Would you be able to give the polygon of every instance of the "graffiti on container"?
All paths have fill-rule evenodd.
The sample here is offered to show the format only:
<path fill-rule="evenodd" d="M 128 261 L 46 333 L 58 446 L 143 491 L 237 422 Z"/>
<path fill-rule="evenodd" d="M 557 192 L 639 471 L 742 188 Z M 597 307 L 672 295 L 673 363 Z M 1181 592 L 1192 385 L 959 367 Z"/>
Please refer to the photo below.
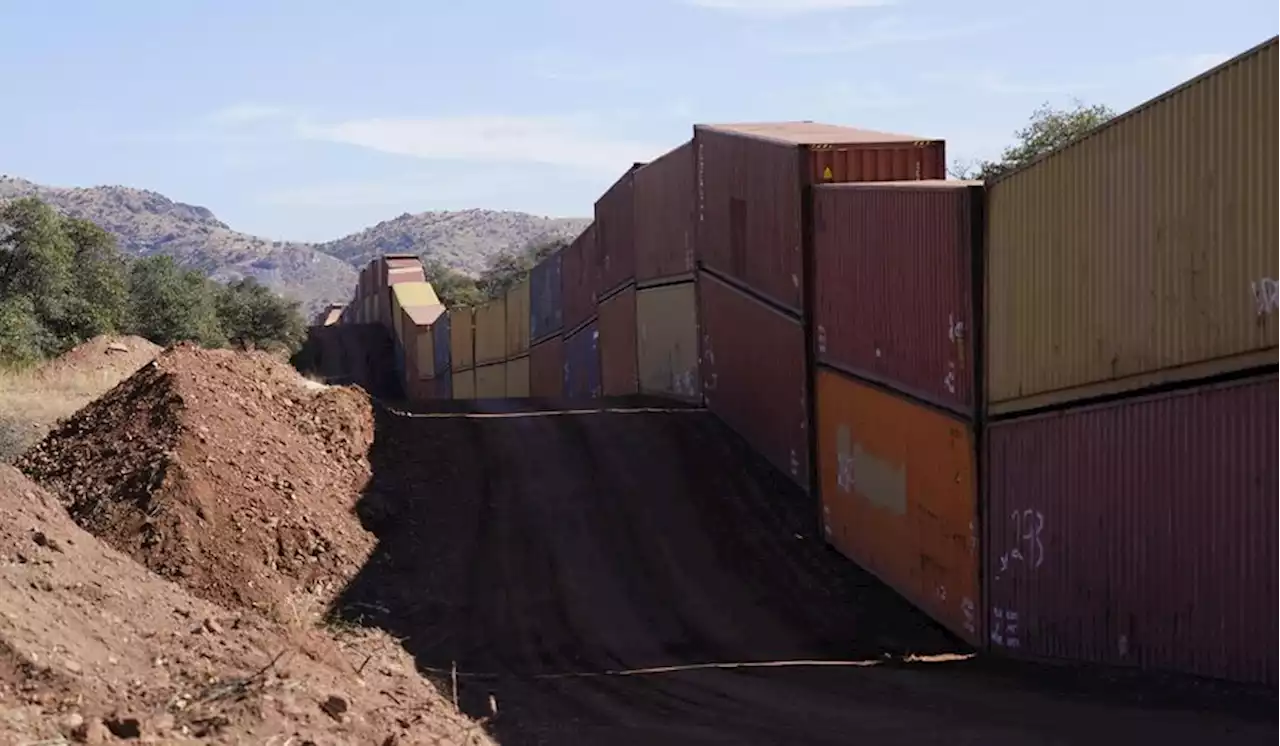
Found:
<path fill-rule="evenodd" d="M 672 388 L 675 393 L 680 395 L 692 397 L 696 395 L 695 379 L 693 371 L 687 370 L 673 374 Z"/>
<path fill-rule="evenodd" d="M 827 350 L 827 334 L 824 326 L 820 325 L 817 328 L 817 342 L 818 352 L 821 354 L 825 354 Z"/>
<path fill-rule="evenodd" d="M 1280 294 L 1277 287 L 1277 281 L 1272 278 L 1263 278 L 1251 283 L 1251 289 L 1255 302 L 1256 309 L 1259 316 L 1269 315 L 1276 312 L 1278 304 L 1280 304 Z"/>
<path fill-rule="evenodd" d="M 953 343 L 960 343 L 964 336 L 964 322 L 961 320 L 956 320 L 953 314 L 949 314 L 949 325 L 948 338 Z"/>
<path fill-rule="evenodd" d="M 964 620 L 963 623 L 963 628 L 971 634 L 976 634 L 976 606 L 973 600 L 966 596 L 961 600 L 961 607 Z"/>
<path fill-rule="evenodd" d="M 948 392 L 952 394 L 956 394 L 956 366 L 954 362 L 948 362 L 948 371 L 944 379 L 944 385 Z"/>
<path fill-rule="evenodd" d="M 990 638 L 993 643 L 1007 648 L 1018 648 L 1020 644 L 1018 627 L 1019 623 L 1019 615 L 1017 611 L 993 607 L 991 613 L 991 629 Z"/>
<path fill-rule="evenodd" d="M 1045 555 L 1042 534 L 1045 522 L 1043 513 L 1034 509 L 1012 510 L 1011 517 L 1014 524 L 1015 546 L 1000 556 L 996 579 L 1000 579 L 1000 574 L 1009 570 L 1012 562 L 1016 561 L 1036 570 L 1044 563 Z"/>

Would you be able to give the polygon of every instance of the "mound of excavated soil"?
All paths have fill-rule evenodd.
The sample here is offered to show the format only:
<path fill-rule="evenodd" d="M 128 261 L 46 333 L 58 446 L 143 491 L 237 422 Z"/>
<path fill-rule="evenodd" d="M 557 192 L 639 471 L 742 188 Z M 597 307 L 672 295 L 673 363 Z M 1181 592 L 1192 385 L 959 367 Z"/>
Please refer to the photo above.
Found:
<path fill-rule="evenodd" d="M 168 350 L 111 391 L 67 419 L 20 459 L 17 466 L 60 498 L 78 524 L 161 575 L 176 580 L 202 598 L 229 606 L 281 611 L 294 594 L 328 595 L 360 567 L 374 542 L 351 511 L 369 473 L 365 455 L 372 439 L 372 418 L 368 396 L 354 388 L 305 388 L 294 370 L 267 355 L 205 350 L 182 344 Z"/>
<path fill-rule="evenodd" d="M 229 612 L 161 579 L 77 527 L 51 496 L 12 468 L 0 464 L 0 744 L 131 743 L 186 744 L 396 744 L 491 743 L 478 724 L 465 719 L 415 672 L 413 662 L 395 641 L 379 633 L 319 626 L 315 618 L 301 618 L 281 625 L 250 612 Z"/>
<path fill-rule="evenodd" d="M 105 378 L 123 379 L 157 356 L 163 349 L 143 337 L 102 335 L 86 341 L 56 358 L 41 365 L 37 372 L 41 378 L 63 377 L 69 374 L 100 375 Z"/>

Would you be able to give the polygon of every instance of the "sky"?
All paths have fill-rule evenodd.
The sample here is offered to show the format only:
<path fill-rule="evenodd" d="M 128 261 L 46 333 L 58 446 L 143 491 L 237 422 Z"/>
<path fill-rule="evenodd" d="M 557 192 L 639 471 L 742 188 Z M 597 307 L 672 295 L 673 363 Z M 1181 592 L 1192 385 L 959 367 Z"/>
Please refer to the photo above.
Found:
<path fill-rule="evenodd" d="M 0 172 L 55 186 L 123 185 L 155 190 L 175 200 L 206 206 L 235 229 L 279 240 L 330 240 L 406 212 L 480 207 L 556 216 L 590 216 L 594 200 L 632 163 L 651 159 L 689 139 L 694 122 L 813 120 L 947 140 L 948 159 L 995 157 L 1039 104 L 1068 105 L 1075 99 L 1126 110 L 1276 34 L 1280 21 L 1274 0 L 1076 0 L 1069 4 L 999 0 L 365 0 L 0 0 Z"/>

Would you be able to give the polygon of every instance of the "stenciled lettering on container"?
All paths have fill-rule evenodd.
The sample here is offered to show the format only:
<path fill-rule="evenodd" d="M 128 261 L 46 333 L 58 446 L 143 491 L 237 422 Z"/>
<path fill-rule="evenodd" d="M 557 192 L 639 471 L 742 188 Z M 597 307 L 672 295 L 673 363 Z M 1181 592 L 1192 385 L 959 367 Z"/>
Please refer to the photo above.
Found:
<path fill-rule="evenodd" d="M 1010 515 L 1015 539 L 1014 546 L 1001 555 L 995 579 L 999 580 L 1002 573 L 1009 570 L 1014 561 L 1033 570 L 1037 569 L 1043 564 L 1045 557 L 1045 550 L 1042 536 L 1045 520 L 1043 513 L 1034 509 L 1013 510 Z"/>
<path fill-rule="evenodd" d="M 818 325 L 816 333 L 818 350 L 819 354 L 825 354 L 827 351 L 827 334 L 824 325 Z"/>
<path fill-rule="evenodd" d="M 1251 283 L 1251 290 L 1255 303 L 1256 312 L 1260 316 L 1269 315 L 1275 313 L 1280 302 L 1280 292 L 1277 287 L 1277 281 L 1273 278 L 1262 278 Z"/>
<path fill-rule="evenodd" d="M 948 322 L 948 339 L 957 350 L 958 357 L 963 361 L 963 344 L 965 325 L 963 320 L 957 320 L 954 313 L 949 313 Z M 944 377 L 944 386 L 949 393 L 953 395 L 957 393 L 956 383 L 957 379 L 957 365 L 955 361 L 947 361 L 948 370 Z"/>
<path fill-rule="evenodd" d="M 993 644 L 1012 649 L 1020 647 L 1019 628 L 1019 615 L 1017 611 L 997 607 L 993 607 L 991 611 L 991 625 L 990 638 Z"/>
<path fill-rule="evenodd" d="M 848 425 L 840 425 L 837 430 L 837 484 L 842 491 L 859 494 L 872 504 L 890 511 L 896 515 L 905 515 L 907 511 L 906 466 L 894 465 L 865 450 L 861 443 L 854 442 Z"/>
<path fill-rule="evenodd" d="M 976 605 L 972 598 L 966 596 L 962 598 L 961 604 L 961 608 L 963 616 L 963 628 L 971 634 L 976 634 Z"/>

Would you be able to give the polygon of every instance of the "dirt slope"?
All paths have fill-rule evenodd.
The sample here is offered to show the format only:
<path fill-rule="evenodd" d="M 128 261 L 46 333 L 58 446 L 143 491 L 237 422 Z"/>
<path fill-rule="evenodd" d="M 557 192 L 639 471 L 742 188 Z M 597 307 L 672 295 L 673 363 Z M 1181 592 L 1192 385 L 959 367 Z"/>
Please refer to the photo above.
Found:
<path fill-rule="evenodd" d="M 872 659 L 953 652 L 961 647 L 892 593 L 824 547 L 806 521 L 811 508 L 757 464 L 706 413 L 553 415 L 506 417 L 407 418 L 380 412 L 370 459 L 374 475 L 359 510 L 380 541 L 370 561 L 337 602 L 347 618 L 388 630 L 428 670 L 445 679 L 454 664 L 461 671 L 463 710 L 486 715 L 492 696 L 499 708 L 491 727 L 503 744 L 929 744 L 1274 743 L 1275 710 L 1253 719 L 1136 705 L 1140 690 L 1098 690 L 1046 683 L 1047 679 L 966 662 L 847 668 L 700 670 L 612 676 L 601 672 L 681 664 L 789 659 Z"/>

